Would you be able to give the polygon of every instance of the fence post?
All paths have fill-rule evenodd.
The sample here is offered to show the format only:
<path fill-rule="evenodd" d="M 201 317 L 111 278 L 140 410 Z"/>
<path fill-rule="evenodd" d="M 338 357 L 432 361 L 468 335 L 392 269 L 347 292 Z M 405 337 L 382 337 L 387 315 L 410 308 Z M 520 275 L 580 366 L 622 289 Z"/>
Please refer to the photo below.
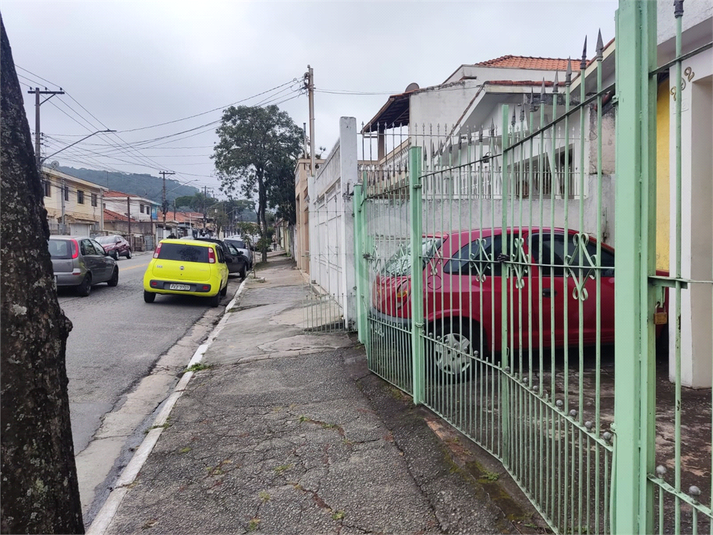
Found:
<path fill-rule="evenodd" d="M 364 194 L 362 184 L 354 184 L 353 204 L 354 210 L 354 252 L 356 276 L 357 299 L 356 306 L 358 338 L 359 342 L 366 345 L 367 341 L 367 311 L 365 295 L 365 291 L 368 291 L 368 279 L 364 256 L 364 244 L 363 235 L 365 227 L 363 206 Z"/>
<path fill-rule="evenodd" d="M 612 533 L 653 533 L 653 488 L 646 475 L 653 473 L 655 458 L 655 362 L 649 349 L 653 343 L 653 292 L 649 291 L 648 276 L 655 274 L 655 224 L 655 185 L 656 181 L 655 150 L 656 85 L 649 75 L 656 67 L 657 3 L 644 0 L 620 0 L 616 18 L 616 88 L 618 103 L 616 122 L 616 160 L 615 221 L 617 254 L 615 260 L 616 283 L 615 290 L 615 392 L 614 457 L 612 491 Z"/>
<path fill-rule="evenodd" d="M 502 368 L 501 381 L 501 401 L 500 405 L 501 421 L 501 453 L 504 466 L 509 467 L 510 449 L 510 398 L 509 394 L 510 380 L 510 353 L 508 331 L 509 264 L 505 263 L 502 267 L 501 280 L 501 364 Z M 501 220 L 502 236 L 502 247 L 501 254 L 506 258 L 508 254 L 508 239 L 507 230 L 509 183 L 508 165 L 509 125 L 509 105 L 503 105 L 502 110 L 502 167 L 501 172 L 502 198 L 501 202 L 502 208 Z M 493 250 L 494 255 L 498 252 Z"/>
<path fill-rule="evenodd" d="M 421 173 L 422 151 L 421 147 L 410 147 L 409 152 L 409 184 L 411 220 L 410 246 L 412 255 L 411 270 L 411 316 L 412 320 L 411 339 L 413 379 L 413 402 L 418 405 L 423 403 L 424 397 L 424 377 L 425 373 L 423 343 L 424 320 L 423 299 L 423 272 L 421 259 L 422 247 L 422 206 Z"/>

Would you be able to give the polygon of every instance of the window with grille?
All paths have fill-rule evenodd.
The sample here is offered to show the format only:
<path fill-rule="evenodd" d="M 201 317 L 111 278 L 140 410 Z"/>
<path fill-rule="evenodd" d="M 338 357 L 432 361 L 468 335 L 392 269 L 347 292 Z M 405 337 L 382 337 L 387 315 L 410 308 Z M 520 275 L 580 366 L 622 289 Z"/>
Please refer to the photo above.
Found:
<path fill-rule="evenodd" d="M 80 204 L 84 204 L 84 192 L 81 190 L 77 190 L 77 203 Z"/>

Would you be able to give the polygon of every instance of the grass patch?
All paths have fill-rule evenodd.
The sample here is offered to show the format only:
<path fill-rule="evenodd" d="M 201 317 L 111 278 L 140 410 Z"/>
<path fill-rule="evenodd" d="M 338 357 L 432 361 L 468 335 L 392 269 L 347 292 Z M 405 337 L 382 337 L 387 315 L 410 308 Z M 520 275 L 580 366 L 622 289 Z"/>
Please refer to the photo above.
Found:
<path fill-rule="evenodd" d="M 252 518 L 248 523 L 247 530 L 251 532 L 257 530 L 259 526 L 260 522 L 260 518 Z"/>
<path fill-rule="evenodd" d="M 192 449 L 191 447 L 184 447 L 179 450 L 179 453 L 184 454 L 189 452 L 193 450 Z"/>
<path fill-rule="evenodd" d="M 191 372 L 196 372 L 204 370 L 211 368 L 211 367 L 212 366 L 201 363 L 196 363 L 188 367 L 184 372 L 184 373 Z"/>
<path fill-rule="evenodd" d="M 332 514 L 332 519 L 338 521 L 342 520 L 343 519 L 345 515 L 344 511 L 337 511 Z"/>
<path fill-rule="evenodd" d="M 499 479 L 499 475 L 497 473 L 486 471 L 485 470 L 479 479 L 491 482 L 497 481 Z"/>
<path fill-rule="evenodd" d="M 271 498 L 270 494 L 264 491 L 260 491 L 259 493 L 259 497 L 262 502 L 266 502 L 270 500 Z"/>

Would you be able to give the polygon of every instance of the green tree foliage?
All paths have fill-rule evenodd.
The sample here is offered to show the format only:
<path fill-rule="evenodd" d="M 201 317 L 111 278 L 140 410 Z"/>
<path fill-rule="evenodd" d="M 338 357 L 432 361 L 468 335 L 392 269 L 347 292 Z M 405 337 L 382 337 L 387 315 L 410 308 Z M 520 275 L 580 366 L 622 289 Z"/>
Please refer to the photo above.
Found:
<path fill-rule="evenodd" d="M 294 166 L 301 151 L 302 131 L 293 121 L 286 112 L 280 111 L 277 106 L 258 107 L 232 106 L 224 111 L 218 131 L 219 141 L 215 147 L 213 156 L 223 192 L 231 195 L 239 191 L 249 200 L 257 196 L 257 215 L 263 237 L 267 235 L 268 228 L 265 210 L 269 207 L 281 209 L 283 204 L 289 202 L 285 197 L 286 183 L 292 188 L 292 201 L 294 205 Z M 263 261 L 267 260 L 263 251 Z"/>
<path fill-rule="evenodd" d="M 200 191 L 191 196 L 183 196 L 175 198 L 175 205 L 177 208 L 188 207 L 193 211 L 200 212 L 202 213 L 206 208 L 217 204 L 219 200 L 206 195 Z"/>

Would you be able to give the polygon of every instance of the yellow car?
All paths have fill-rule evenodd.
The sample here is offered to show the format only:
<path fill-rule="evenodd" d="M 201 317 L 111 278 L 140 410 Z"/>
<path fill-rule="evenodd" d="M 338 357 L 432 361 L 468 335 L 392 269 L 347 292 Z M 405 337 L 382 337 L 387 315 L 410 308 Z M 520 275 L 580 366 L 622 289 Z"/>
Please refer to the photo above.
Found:
<path fill-rule="evenodd" d="M 223 253 L 219 246 L 214 243 L 189 239 L 166 239 L 159 243 L 147 268 L 143 278 L 144 298 L 145 303 L 153 303 L 157 294 L 190 295 L 210 298 L 210 306 L 218 306 L 222 297 L 227 294 L 228 276 L 229 271 Z"/>

